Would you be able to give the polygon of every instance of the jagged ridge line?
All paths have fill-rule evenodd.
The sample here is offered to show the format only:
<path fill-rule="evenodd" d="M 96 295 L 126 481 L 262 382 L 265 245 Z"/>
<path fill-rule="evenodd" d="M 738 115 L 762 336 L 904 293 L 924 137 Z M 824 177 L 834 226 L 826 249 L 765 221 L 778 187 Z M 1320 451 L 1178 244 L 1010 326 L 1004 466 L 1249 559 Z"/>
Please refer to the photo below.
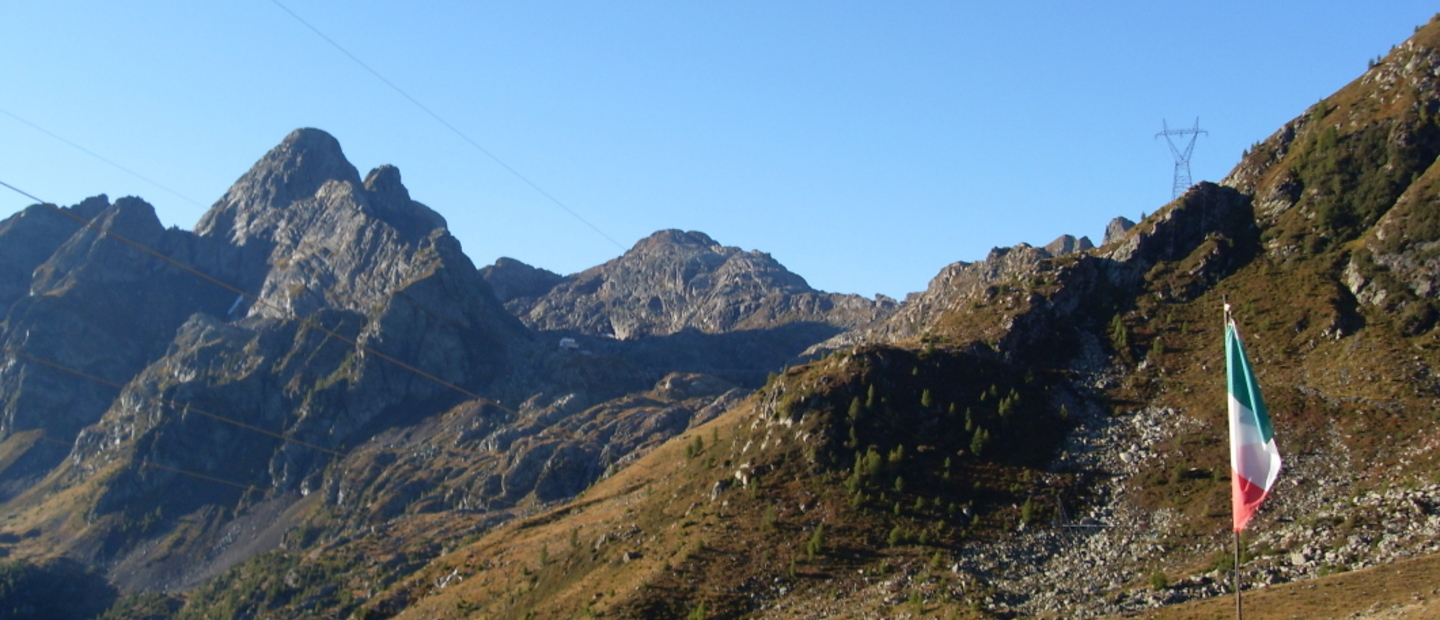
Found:
<path fill-rule="evenodd" d="M 146 399 L 182 410 L 182 413 L 193 412 L 226 423 L 302 446 L 325 452 L 338 457 L 344 457 L 343 453 L 285 435 L 200 409 L 188 403 L 180 403 L 160 396 L 144 395 Z M 82 371 L 68 367 L 53 361 L 40 358 L 13 348 L 0 346 L 0 350 L 45 366 L 100 384 L 120 390 L 124 389 L 124 385 L 88 374 Z"/>
<path fill-rule="evenodd" d="M 352 53 L 277 0 L 270 0 L 275 5 L 390 88 L 424 112 L 471 146 L 486 156 L 593 231 L 623 250 L 625 246 L 607 234 L 592 223 L 568 207 L 564 203 L 464 133 L 357 57 Z"/>
<path fill-rule="evenodd" d="M 278 312 L 287 320 L 291 320 L 349 344 L 433 382 L 479 402 L 493 406 L 512 414 L 518 414 L 492 400 L 453 384 L 421 369 L 336 332 L 310 320 L 299 316 L 288 310 L 256 296 L 147 247 L 105 227 L 101 226 L 5 182 L 0 180 L 0 185 L 35 201 L 39 204 L 81 224 L 124 243 L 140 251 L 255 303 L 268 307 Z"/>
<path fill-rule="evenodd" d="M 109 159 L 76 143 L 46 129 L 5 109 L 0 109 L 0 112 L 23 124 L 28 126 L 119 170 L 148 183 L 204 210 L 205 206 L 197 201 Z"/>

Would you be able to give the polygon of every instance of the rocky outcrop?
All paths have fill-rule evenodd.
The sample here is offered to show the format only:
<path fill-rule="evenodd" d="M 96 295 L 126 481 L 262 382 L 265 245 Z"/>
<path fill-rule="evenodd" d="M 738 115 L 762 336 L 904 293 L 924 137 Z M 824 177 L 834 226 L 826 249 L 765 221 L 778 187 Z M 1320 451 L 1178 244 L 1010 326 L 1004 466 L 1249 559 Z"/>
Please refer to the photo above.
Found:
<path fill-rule="evenodd" d="M 1106 246 L 1121 239 L 1129 230 L 1135 226 L 1134 222 L 1122 216 L 1113 219 L 1107 224 L 1101 245 Z"/>
<path fill-rule="evenodd" d="M 508 305 L 517 301 L 519 307 L 525 307 L 534 303 L 533 299 L 546 294 L 565 279 L 558 274 L 541 268 L 534 267 L 520 261 L 506 257 L 501 257 L 492 265 L 486 266 L 480 270 L 481 275 L 492 288 L 497 298 Z"/>
<path fill-rule="evenodd" d="M 163 256 L 182 259 L 194 255 L 198 241 L 191 233 L 163 228 L 150 205 L 137 198 L 123 198 L 111 205 L 102 195 L 66 210 L 94 225 L 88 228 L 47 207 L 34 206 L 4 222 L 3 237 L 16 237 L 5 251 L 17 259 L 15 271 L 6 270 L 8 283 L 26 285 L 23 294 L 12 298 L 0 326 L 0 341 L 8 363 L 0 365 L 0 440 L 14 439 L 12 449 L 22 455 L 0 467 L 0 498 L 24 489 L 58 463 L 81 429 L 98 421 L 117 395 L 116 385 L 124 384 L 161 355 L 176 328 L 195 312 L 222 312 L 228 296 L 180 269 L 136 250 L 115 235 L 150 248 Z"/>
<path fill-rule="evenodd" d="M 33 205 L 0 222 L 0 317 L 4 317 L 12 303 L 28 294 L 35 270 L 53 255 L 57 249 L 82 226 L 66 214 L 88 221 L 110 206 L 108 197 L 101 195 L 86 200 L 72 207 L 60 208 L 61 214 L 49 206 Z"/>
<path fill-rule="evenodd" d="M 1082 237 L 1078 239 L 1071 235 L 1066 234 L 1059 237 L 1042 248 L 1053 257 L 1091 250 L 1095 247 L 1088 237 Z"/>
<path fill-rule="evenodd" d="M 890 303 L 853 296 L 814 291 L 801 277 L 785 269 L 768 254 L 720 245 L 702 233 L 664 230 L 643 239 L 621 257 L 562 280 L 547 293 L 533 300 L 515 299 L 510 306 L 528 325 L 541 330 L 571 330 L 586 335 L 605 336 L 625 340 L 674 334 L 689 329 L 711 334 L 771 328 L 792 323 L 817 323 L 843 329 L 870 321 L 890 311 Z"/>
<path fill-rule="evenodd" d="M 1183 263 L 1185 268 L 1167 294 L 1174 299 L 1190 299 L 1239 267 L 1253 252 L 1258 232 L 1248 197 L 1232 189 L 1203 182 L 1134 229 L 1099 249 L 1067 254 L 1061 261 L 1049 250 L 1024 244 L 1008 248 L 994 248 L 983 262 L 957 262 L 942 269 L 924 292 L 913 294 L 888 318 L 841 334 L 810 349 L 811 354 L 851 347 L 864 343 L 898 343 L 933 338 L 981 344 L 1017 362 L 1029 354 L 1052 358 L 1095 350 L 1092 342 L 1102 326 L 1089 324 L 1099 318 L 1087 315 L 1089 302 L 1109 288 L 1133 288 L 1159 264 Z"/>

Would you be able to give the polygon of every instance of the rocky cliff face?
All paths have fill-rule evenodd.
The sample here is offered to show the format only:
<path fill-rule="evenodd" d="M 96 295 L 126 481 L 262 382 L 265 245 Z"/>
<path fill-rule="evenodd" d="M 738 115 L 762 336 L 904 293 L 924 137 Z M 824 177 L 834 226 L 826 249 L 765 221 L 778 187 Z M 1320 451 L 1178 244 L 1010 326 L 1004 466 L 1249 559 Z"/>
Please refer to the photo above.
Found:
<path fill-rule="evenodd" d="M 0 444 L 12 457 L 0 473 L 0 497 L 20 492 L 56 465 L 83 428 L 98 421 L 123 384 L 164 353 L 166 344 L 176 328 L 195 312 L 221 312 L 228 297 L 180 269 L 141 253 L 102 229 L 168 256 L 184 259 L 193 257 L 201 243 L 191 234 L 162 227 L 151 206 L 136 198 L 123 198 L 111 205 L 103 195 L 63 211 L 36 205 L 0 224 L 1 243 L 14 262 L 5 262 L 1 305 L 5 310 L 0 339 L 10 361 L 0 371 Z"/>
<path fill-rule="evenodd" d="M 620 257 L 605 264 L 568 277 L 537 298 L 514 298 L 507 305 L 531 327 L 541 330 L 570 330 L 583 334 L 628 340 L 674 334 L 688 329 L 710 334 L 766 329 L 793 323 L 813 323 L 841 329 L 871 321 L 891 310 L 891 303 L 854 296 L 819 292 L 764 253 L 720 245 L 702 233 L 665 230 L 642 240 Z"/>
<path fill-rule="evenodd" d="M 1121 227 L 1112 222 L 1106 245 L 1098 249 L 1063 237 L 1043 249 L 1024 244 L 1008 248 L 994 248 L 984 261 L 954 263 L 942 269 L 923 292 L 910 295 L 892 315 L 874 323 L 843 333 L 812 349 L 812 353 L 880 342 L 895 344 L 934 340 L 984 343 L 1007 356 L 1030 354 L 1050 357 L 1077 354 L 1075 347 L 1088 347 L 1092 357 L 1100 354 L 1092 337 L 1085 335 L 1099 328 L 1092 324 L 1097 305 L 1113 304 L 1114 289 L 1132 290 L 1147 278 L 1156 265 L 1189 260 L 1186 273 L 1166 294 L 1175 299 L 1190 298 L 1236 268 L 1246 255 L 1235 247 L 1238 242 L 1253 239 L 1256 230 L 1248 197 L 1231 189 L 1203 182 L 1147 220 L 1144 225 L 1125 227 L 1122 236 L 1111 238 Z"/>
<path fill-rule="evenodd" d="M 512 258 L 502 257 L 493 264 L 481 269 L 481 276 L 490 284 L 498 299 L 508 304 L 517 300 L 523 300 L 517 304 L 522 307 L 528 303 L 534 303 L 534 299 L 544 295 L 565 279 L 558 274 L 544 269 L 534 267 Z"/>
<path fill-rule="evenodd" d="M 94 229 L 60 219 L 52 210 L 37 206 L 5 222 L 0 234 L 29 241 L 4 247 L 16 259 L 0 278 L 7 311 L 2 336 L 12 361 L 0 370 L 0 437 L 7 455 L 0 478 L 16 494 L 56 467 L 67 473 L 49 485 L 94 487 L 76 534 L 55 538 L 51 544 L 93 561 L 109 562 L 131 553 L 135 539 L 175 532 L 186 521 L 236 508 L 246 486 L 262 498 L 301 497 L 320 485 L 323 469 L 336 455 L 389 426 L 404 426 L 486 392 L 528 355 L 530 333 L 502 307 L 435 212 L 410 199 L 395 167 L 380 167 L 361 179 L 328 133 L 306 128 L 293 133 L 245 174 L 191 232 L 163 229 L 149 206 L 137 199 L 93 199 L 68 210 L 117 235 L 204 272 L 216 281 L 194 276 Z M 176 554 L 199 552 L 207 538 L 192 533 Z"/>

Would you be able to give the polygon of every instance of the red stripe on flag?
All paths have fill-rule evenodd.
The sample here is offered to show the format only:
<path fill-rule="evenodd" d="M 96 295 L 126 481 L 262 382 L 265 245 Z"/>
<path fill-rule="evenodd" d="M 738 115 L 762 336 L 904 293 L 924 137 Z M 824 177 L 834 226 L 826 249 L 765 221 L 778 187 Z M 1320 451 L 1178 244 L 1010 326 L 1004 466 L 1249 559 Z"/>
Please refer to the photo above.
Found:
<path fill-rule="evenodd" d="M 1237 473 L 1232 472 L 1232 512 L 1234 521 L 1233 530 L 1237 532 L 1242 531 L 1267 495 L 1267 490 L 1249 481 Z"/>

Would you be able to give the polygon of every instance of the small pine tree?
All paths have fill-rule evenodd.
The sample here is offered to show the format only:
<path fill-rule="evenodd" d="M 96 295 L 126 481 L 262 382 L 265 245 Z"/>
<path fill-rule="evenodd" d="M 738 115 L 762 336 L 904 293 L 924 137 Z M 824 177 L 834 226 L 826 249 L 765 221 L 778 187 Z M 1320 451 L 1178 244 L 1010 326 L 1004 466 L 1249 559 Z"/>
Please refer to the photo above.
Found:
<path fill-rule="evenodd" d="M 867 479 L 873 481 L 877 479 L 881 475 L 883 468 L 883 460 L 880 454 L 872 448 L 867 451 L 865 457 L 864 470 Z"/>
<path fill-rule="evenodd" d="M 980 427 L 975 430 L 970 443 L 970 452 L 978 458 L 983 455 L 990 440 L 990 434 L 985 428 Z"/>
<path fill-rule="evenodd" d="M 902 465 L 904 458 L 905 450 L 903 445 L 898 445 L 888 454 L 887 465 L 892 471 L 897 469 Z"/>
<path fill-rule="evenodd" d="M 1007 419 L 1015 413 L 1019 405 L 1020 397 L 1018 393 L 1013 388 L 1008 395 L 1000 401 L 998 408 L 998 414 L 1003 419 Z"/>
<path fill-rule="evenodd" d="M 862 403 L 858 396 L 853 398 L 849 406 L 848 413 L 848 418 L 852 424 L 857 423 L 862 416 L 864 411 Z"/>
<path fill-rule="evenodd" d="M 893 487 L 897 494 L 899 493 L 903 493 L 905 488 L 905 482 L 903 476 L 899 476 L 897 475 L 894 481 Z"/>
<path fill-rule="evenodd" d="M 707 620 L 709 616 L 708 616 L 705 603 L 702 600 L 696 607 L 692 609 L 686 617 L 686 620 Z"/>
<path fill-rule="evenodd" d="M 865 403 L 865 408 L 868 409 L 873 410 L 876 404 L 876 393 L 874 385 L 870 385 L 867 389 L 867 395 Z"/>
<path fill-rule="evenodd" d="M 887 537 L 887 544 L 892 547 L 898 546 L 904 542 L 904 534 L 901 526 L 895 525 L 889 533 Z"/>
<path fill-rule="evenodd" d="M 815 529 L 807 542 L 806 547 L 807 558 L 812 562 L 816 555 L 822 554 L 824 550 L 824 524 L 820 523 Z"/>
<path fill-rule="evenodd" d="M 930 390 L 927 388 L 922 391 L 920 402 L 922 408 L 928 411 L 932 408 L 933 402 Z"/>
<path fill-rule="evenodd" d="M 1116 352 L 1122 356 L 1127 355 L 1130 347 L 1128 330 L 1120 314 L 1115 314 L 1112 320 L 1110 330 L 1111 342 Z"/>

